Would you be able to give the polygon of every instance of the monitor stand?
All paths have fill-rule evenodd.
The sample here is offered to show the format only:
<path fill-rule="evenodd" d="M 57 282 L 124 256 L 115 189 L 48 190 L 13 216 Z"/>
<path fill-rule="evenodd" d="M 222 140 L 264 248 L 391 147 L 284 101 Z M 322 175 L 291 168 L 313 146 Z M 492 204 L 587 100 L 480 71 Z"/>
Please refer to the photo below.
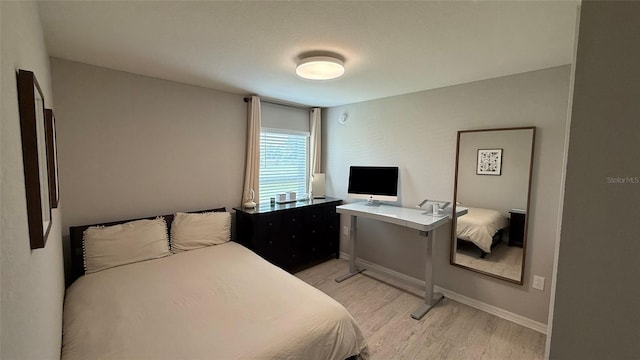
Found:
<path fill-rule="evenodd" d="M 381 204 L 379 200 L 376 200 L 368 199 L 365 204 L 365 206 L 369 206 L 376 207 L 380 206 L 380 204 Z"/>

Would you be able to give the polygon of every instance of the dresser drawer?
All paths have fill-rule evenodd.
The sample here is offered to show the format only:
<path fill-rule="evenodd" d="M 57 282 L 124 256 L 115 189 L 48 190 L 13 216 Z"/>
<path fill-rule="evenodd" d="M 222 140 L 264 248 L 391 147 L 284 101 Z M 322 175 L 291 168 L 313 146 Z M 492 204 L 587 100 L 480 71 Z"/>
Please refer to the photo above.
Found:
<path fill-rule="evenodd" d="M 303 211 L 296 210 L 294 211 L 288 211 L 283 214 L 283 229 L 288 232 L 300 230 L 304 227 L 304 221 L 305 215 Z"/>
<path fill-rule="evenodd" d="M 274 213 L 272 214 L 266 214 L 258 217 L 258 221 L 259 231 L 264 234 L 273 233 L 281 231 L 282 225 L 282 218 L 281 214 Z"/>
<path fill-rule="evenodd" d="M 314 224 L 321 223 L 323 220 L 323 212 L 326 211 L 323 207 L 314 207 L 316 208 L 311 208 L 306 211 L 305 212 L 304 216 L 305 224 Z"/>
<path fill-rule="evenodd" d="M 326 206 L 328 207 L 323 207 L 323 220 L 327 221 L 328 220 L 338 220 L 339 222 L 339 215 L 336 210 L 336 206 Z"/>

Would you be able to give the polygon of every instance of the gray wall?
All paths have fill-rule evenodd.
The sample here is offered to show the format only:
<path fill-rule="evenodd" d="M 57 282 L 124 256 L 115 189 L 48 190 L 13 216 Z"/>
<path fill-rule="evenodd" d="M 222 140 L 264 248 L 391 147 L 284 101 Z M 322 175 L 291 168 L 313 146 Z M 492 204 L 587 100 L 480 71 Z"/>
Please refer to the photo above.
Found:
<path fill-rule="evenodd" d="M 453 198 L 456 135 L 458 130 L 521 126 L 537 126 L 536 149 L 534 157 L 530 228 L 523 286 L 515 285 L 449 265 L 450 226 L 437 232 L 434 267 L 435 284 L 460 294 L 543 323 L 547 322 L 550 292 L 548 285 L 544 291 L 533 290 L 530 285 L 533 274 L 551 278 L 561 185 L 562 157 L 567 116 L 570 70 L 568 65 L 544 70 L 332 108 L 324 112 L 324 127 L 323 168 L 327 175 L 327 195 L 345 199 L 349 165 L 396 165 L 400 167 L 399 205 L 412 207 L 425 198 L 448 200 Z M 360 239 L 359 255 L 366 260 L 416 278 L 424 279 L 424 239 L 415 232 L 392 225 L 372 221 L 360 220 L 358 228 Z M 344 126 L 338 122 L 338 117 L 345 112 L 350 115 Z M 347 238 L 342 234 L 341 249 L 347 251 Z M 342 218 L 342 224 L 348 224 L 348 219 Z"/>
<path fill-rule="evenodd" d="M 489 208 L 500 211 L 507 218 L 511 209 L 526 209 L 531 152 L 532 130 L 507 130 L 503 131 L 461 133 L 458 166 L 458 195 L 457 200 L 463 206 Z M 494 149 L 497 148 L 503 149 L 501 175 L 476 175 L 478 149 Z"/>
<path fill-rule="evenodd" d="M 180 211 L 225 206 L 229 209 L 240 204 L 244 174 L 246 126 L 246 104 L 239 95 L 127 73 L 60 59 L 52 58 L 51 63 L 56 105 L 61 200 L 64 204 L 62 231 L 67 236 L 69 226 Z"/>
<path fill-rule="evenodd" d="M 640 296 L 640 244 L 637 227 L 640 220 L 640 65 L 640 2 L 600 2 L 584 1 L 581 9 L 564 203 L 563 219 L 557 264 L 557 280 L 550 347 L 550 359 L 637 359 L 640 355 L 640 311 L 638 307 Z"/>
<path fill-rule="evenodd" d="M 62 314 L 64 287 L 60 210 L 55 208 L 52 213 L 52 226 L 45 249 L 30 250 L 24 183 L 20 126 L 15 73 L 18 68 L 33 71 L 44 94 L 46 107 L 53 107 L 49 61 L 44 44 L 43 34 L 36 2 L 12 2 L 0 1 L 1 43 L 1 122 L 0 133 L 1 175 L 0 276 L 1 281 L 0 312 L 0 359 L 60 359 Z"/>

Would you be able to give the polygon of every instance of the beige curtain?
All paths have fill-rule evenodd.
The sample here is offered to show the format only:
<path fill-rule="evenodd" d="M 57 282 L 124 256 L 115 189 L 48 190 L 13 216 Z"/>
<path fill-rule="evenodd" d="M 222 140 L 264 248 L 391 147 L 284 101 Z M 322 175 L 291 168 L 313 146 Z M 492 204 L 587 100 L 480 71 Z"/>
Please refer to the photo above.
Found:
<path fill-rule="evenodd" d="M 310 134 L 309 169 L 309 187 L 308 185 L 309 192 L 313 192 L 312 187 L 313 174 L 317 173 L 321 173 L 321 108 L 312 108 L 310 111 Z"/>
<path fill-rule="evenodd" d="M 258 202 L 259 196 L 259 188 L 260 142 L 261 119 L 260 100 L 259 96 L 252 96 L 248 103 L 247 143 L 246 156 L 246 164 L 243 191 L 242 199 L 241 203 L 251 200 L 251 190 L 255 191 L 253 201 Z"/>

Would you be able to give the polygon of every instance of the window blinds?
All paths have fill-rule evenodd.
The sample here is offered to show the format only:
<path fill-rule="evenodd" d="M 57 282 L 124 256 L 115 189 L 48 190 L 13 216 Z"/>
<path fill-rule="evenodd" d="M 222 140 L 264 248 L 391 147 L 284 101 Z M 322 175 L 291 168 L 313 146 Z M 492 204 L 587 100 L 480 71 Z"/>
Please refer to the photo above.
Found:
<path fill-rule="evenodd" d="M 269 201 L 269 198 L 274 197 L 278 194 L 288 192 L 296 192 L 299 199 L 307 192 L 308 133 L 275 129 L 262 128 L 260 139 L 260 186 L 259 190 L 260 202 Z"/>

